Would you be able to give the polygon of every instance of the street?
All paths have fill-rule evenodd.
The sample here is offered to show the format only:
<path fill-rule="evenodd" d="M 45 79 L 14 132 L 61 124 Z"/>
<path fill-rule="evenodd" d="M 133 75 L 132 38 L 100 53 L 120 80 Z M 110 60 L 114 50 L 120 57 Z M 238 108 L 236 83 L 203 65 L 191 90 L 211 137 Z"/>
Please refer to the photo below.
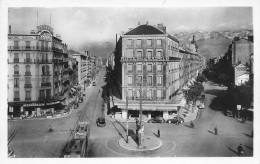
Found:
<path fill-rule="evenodd" d="M 79 104 L 79 108 L 75 110 L 67 116 L 61 118 L 51 119 L 46 119 L 38 120 L 40 119 L 28 120 L 16 120 L 8 122 L 8 138 L 16 131 L 18 131 L 11 141 L 8 146 L 14 150 L 16 157 L 60 157 L 64 148 L 64 147 L 71 137 L 71 132 L 75 127 L 78 121 L 89 121 L 95 123 L 95 119 L 101 114 L 101 106 L 102 100 L 101 95 L 98 91 L 104 83 L 103 77 L 106 71 L 102 68 L 98 76 L 98 80 L 97 85 L 86 88 L 86 95 L 84 98 L 84 102 Z M 47 132 L 50 124 L 54 129 L 53 133 Z"/>
<path fill-rule="evenodd" d="M 154 136 L 159 128 L 161 132 L 161 139 L 163 142 L 163 146 L 157 150 L 146 152 L 135 152 L 126 150 L 118 146 L 118 140 L 122 137 L 126 137 L 126 130 L 125 132 L 126 123 L 120 123 L 107 120 L 107 126 L 101 128 L 96 126 L 92 126 L 91 133 L 91 139 L 89 157 L 134 157 L 143 156 L 180 157 L 227 157 L 238 156 L 237 147 L 241 142 L 244 146 L 245 152 L 244 156 L 253 156 L 253 138 L 250 137 L 253 127 L 252 122 L 241 123 L 237 120 L 233 118 L 225 116 L 218 109 L 222 106 L 215 106 L 222 103 L 212 103 L 215 97 L 223 91 L 221 87 L 211 82 L 207 82 L 205 85 L 206 97 L 205 104 L 205 108 L 200 111 L 195 122 L 194 120 L 195 127 L 194 129 L 189 126 L 189 123 L 185 123 L 180 125 L 166 124 L 153 124 L 145 123 L 145 135 L 149 135 Z M 135 131 L 135 124 L 131 123 L 130 126 L 130 134 Z M 218 126 L 218 135 L 214 135 L 214 127 Z"/>
<path fill-rule="evenodd" d="M 241 123 L 233 118 L 225 116 L 218 110 L 222 106 L 215 106 L 222 103 L 212 103 L 215 97 L 223 91 L 219 86 L 209 81 L 205 85 L 206 98 L 205 103 L 205 109 L 200 110 L 197 118 L 194 122 L 196 128 L 191 128 L 188 123 L 178 125 L 170 124 L 157 124 L 145 123 L 145 135 L 155 136 L 159 127 L 161 134 L 160 138 L 163 142 L 163 146 L 157 150 L 146 152 L 136 152 L 126 150 L 118 146 L 118 140 L 122 137 L 126 137 L 126 123 L 116 122 L 107 116 L 106 123 L 108 124 L 104 127 L 99 127 L 95 124 L 95 120 L 99 117 L 104 115 L 104 102 L 101 96 L 102 92 L 98 92 L 105 83 L 103 77 L 106 71 L 102 68 L 98 76 L 98 81 L 96 86 L 87 88 L 83 103 L 69 115 L 62 118 L 38 120 L 23 120 L 11 121 L 8 123 L 9 127 L 8 133 L 9 137 L 15 130 L 17 133 L 9 145 L 15 151 L 16 157 L 60 157 L 66 143 L 71 137 L 71 132 L 75 127 L 78 120 L 88 121 L 92 122 L 90 130 L 89 152 L 88 157 L 135 157 L 139 156 L 184 157 L 223 157 L 238 156 L 236 148 L 241 142 L 244 146 L 245 152 L 244 156 L 253 156 L 253 140 L 250 136 L 253 126 L 251 122 Z M 135 134 L 135 124 L 130 122 L 130 126 L 129 134 Z M 49 124 L 53 126 L 55 132 L 51 133 L 47 132 Z M 218 126 L 218 135 L 214 135 L 214 127 Z"/>

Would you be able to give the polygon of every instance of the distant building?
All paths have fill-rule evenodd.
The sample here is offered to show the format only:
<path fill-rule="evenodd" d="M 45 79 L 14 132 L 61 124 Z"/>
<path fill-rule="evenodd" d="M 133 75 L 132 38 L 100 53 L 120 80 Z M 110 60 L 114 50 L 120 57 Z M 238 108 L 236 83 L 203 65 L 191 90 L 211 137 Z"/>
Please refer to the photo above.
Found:
<path fill-rule="evenodd" d="M 234 84 L 238 86 L 239 86 L 243 84 L 245 84 L 245 82 L 249 81 L 249 73 L 246 66 L 242 64 L 237 64 L 239 65 L 234 66 L 234 73 L 235 71 L 234 75 L 235 73 Z"/>
<path fill-rule="evenodd" d="M 250 60 L 250 56 L 253 52 L 254 46 L 253 41 L 253 37 L 251 32 L 248 37 L 248 39 L 244 38 L 235 37 L 232 43 L 232 65 L 234 65 L 238 63 L 239 62 L 243 64 L 244 64 L 248 63 L 249 65 Z"/>
<path fill-rule="evenodd" d="M 80 54 L 82 53 L 70 51 L 71 54 L 74 59 L 76 59 L 76 60 L 78 63 L 78 76 L 77 74 L 78 79 L 78 83 L 82 88 L 86 88 L 85 84 L 86 86 L 85 82 L 87 79 L 87 56 L 84 54 Z"/>

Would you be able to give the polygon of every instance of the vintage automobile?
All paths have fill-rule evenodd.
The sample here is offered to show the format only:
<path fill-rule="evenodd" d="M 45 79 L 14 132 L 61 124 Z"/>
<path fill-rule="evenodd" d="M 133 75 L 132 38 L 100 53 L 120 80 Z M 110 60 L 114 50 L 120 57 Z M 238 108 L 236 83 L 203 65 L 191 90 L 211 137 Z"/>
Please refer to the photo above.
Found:
<path fill-rule="evenodd" d="M 98 119 L 96 121 L 97 126 L 102 127 L 104 127 L 106 125 L 105 118 L 103 117 L 98 117 Z"/>
<path fill-rule="evenodd" d="M 155 118 L 150 119 L 146 122 L 151 123 L 165 123 L 166 122 L 165 119 L 164 119 L 161 117 L 157 117 Z"/>

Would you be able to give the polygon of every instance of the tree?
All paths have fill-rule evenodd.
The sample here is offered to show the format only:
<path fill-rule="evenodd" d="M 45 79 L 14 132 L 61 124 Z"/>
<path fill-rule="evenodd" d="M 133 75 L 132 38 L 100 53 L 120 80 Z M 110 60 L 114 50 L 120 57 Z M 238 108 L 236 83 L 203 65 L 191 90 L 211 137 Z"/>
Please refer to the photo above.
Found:
<path fill-rule="evenodd" d="M 218 77 L 218 82 L 221 84 L 227 84 L 228 80 L 228 78 L 225 73 L 221 73 Z"/>
<path fill-rule="evenodd" d="M 197 82 L 196 82 L 191 86 L 190 87 L 190 88 L 187 93 L 186 97 L 187 101 L 192 101 L 194 103 L 198 100 L 200 95 L 201 95 L 204 90 L 204 88 L 202 84 Z"/>

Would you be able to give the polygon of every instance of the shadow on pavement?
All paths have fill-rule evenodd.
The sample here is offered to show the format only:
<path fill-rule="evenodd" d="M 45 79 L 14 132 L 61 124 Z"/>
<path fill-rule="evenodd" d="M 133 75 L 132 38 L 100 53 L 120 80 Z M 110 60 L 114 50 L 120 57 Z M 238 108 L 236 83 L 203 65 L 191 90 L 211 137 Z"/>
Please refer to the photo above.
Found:
<path fill-rule="evenodd" d="M 121 124 L 121 126 L 124 130 L 126 133 L 126 128 L 120 123 L 122 122 L 116 121 L 120 126 Z"/>
<path fill-rule="evenodd" d="M 112 124 L 115 128 L 120 136 L 126 141 L 125 137 L 122 135 L 122 134 L 117 128 L 114 124 L 113 122 Z"/>
<path fill-rule="evenodd" d="M 208 132 L 214 135 L 215 135 L 213 132 L 208 130 Z"/>
<path fill-rule="evenodd" d="M 193 127 L 189 125 L 185 125 L 185 126 L 193 129 L 195 127 Z"/>
<path fill-rule="evenodd" d="M 252 136 L 248 134 L 244 133 L 242 133 L 246 136 L 252 138 Z"/>
<path fill-rule="evenodd" d="M 153 132 L 153 134 L 157 137 L 159 137 L 159 135 Z"/>
<path fill-rule="evenodd" d="M 253 148 L 249 146 L 246 145 L 244 146 L 251 150 L 253 150 Z"/>
<path fill-rule="evenodd" d="M 224 90 L 213 89 L 211 90 L 206 90 L 205 93 L 208 94 L 217 96 L 221 94 Z"/>
<path fill-rule="evenodd" d="M 239 156 L 239 153 L 231 148 L 229 146 L 228 149 L 238 156 Z"/>

